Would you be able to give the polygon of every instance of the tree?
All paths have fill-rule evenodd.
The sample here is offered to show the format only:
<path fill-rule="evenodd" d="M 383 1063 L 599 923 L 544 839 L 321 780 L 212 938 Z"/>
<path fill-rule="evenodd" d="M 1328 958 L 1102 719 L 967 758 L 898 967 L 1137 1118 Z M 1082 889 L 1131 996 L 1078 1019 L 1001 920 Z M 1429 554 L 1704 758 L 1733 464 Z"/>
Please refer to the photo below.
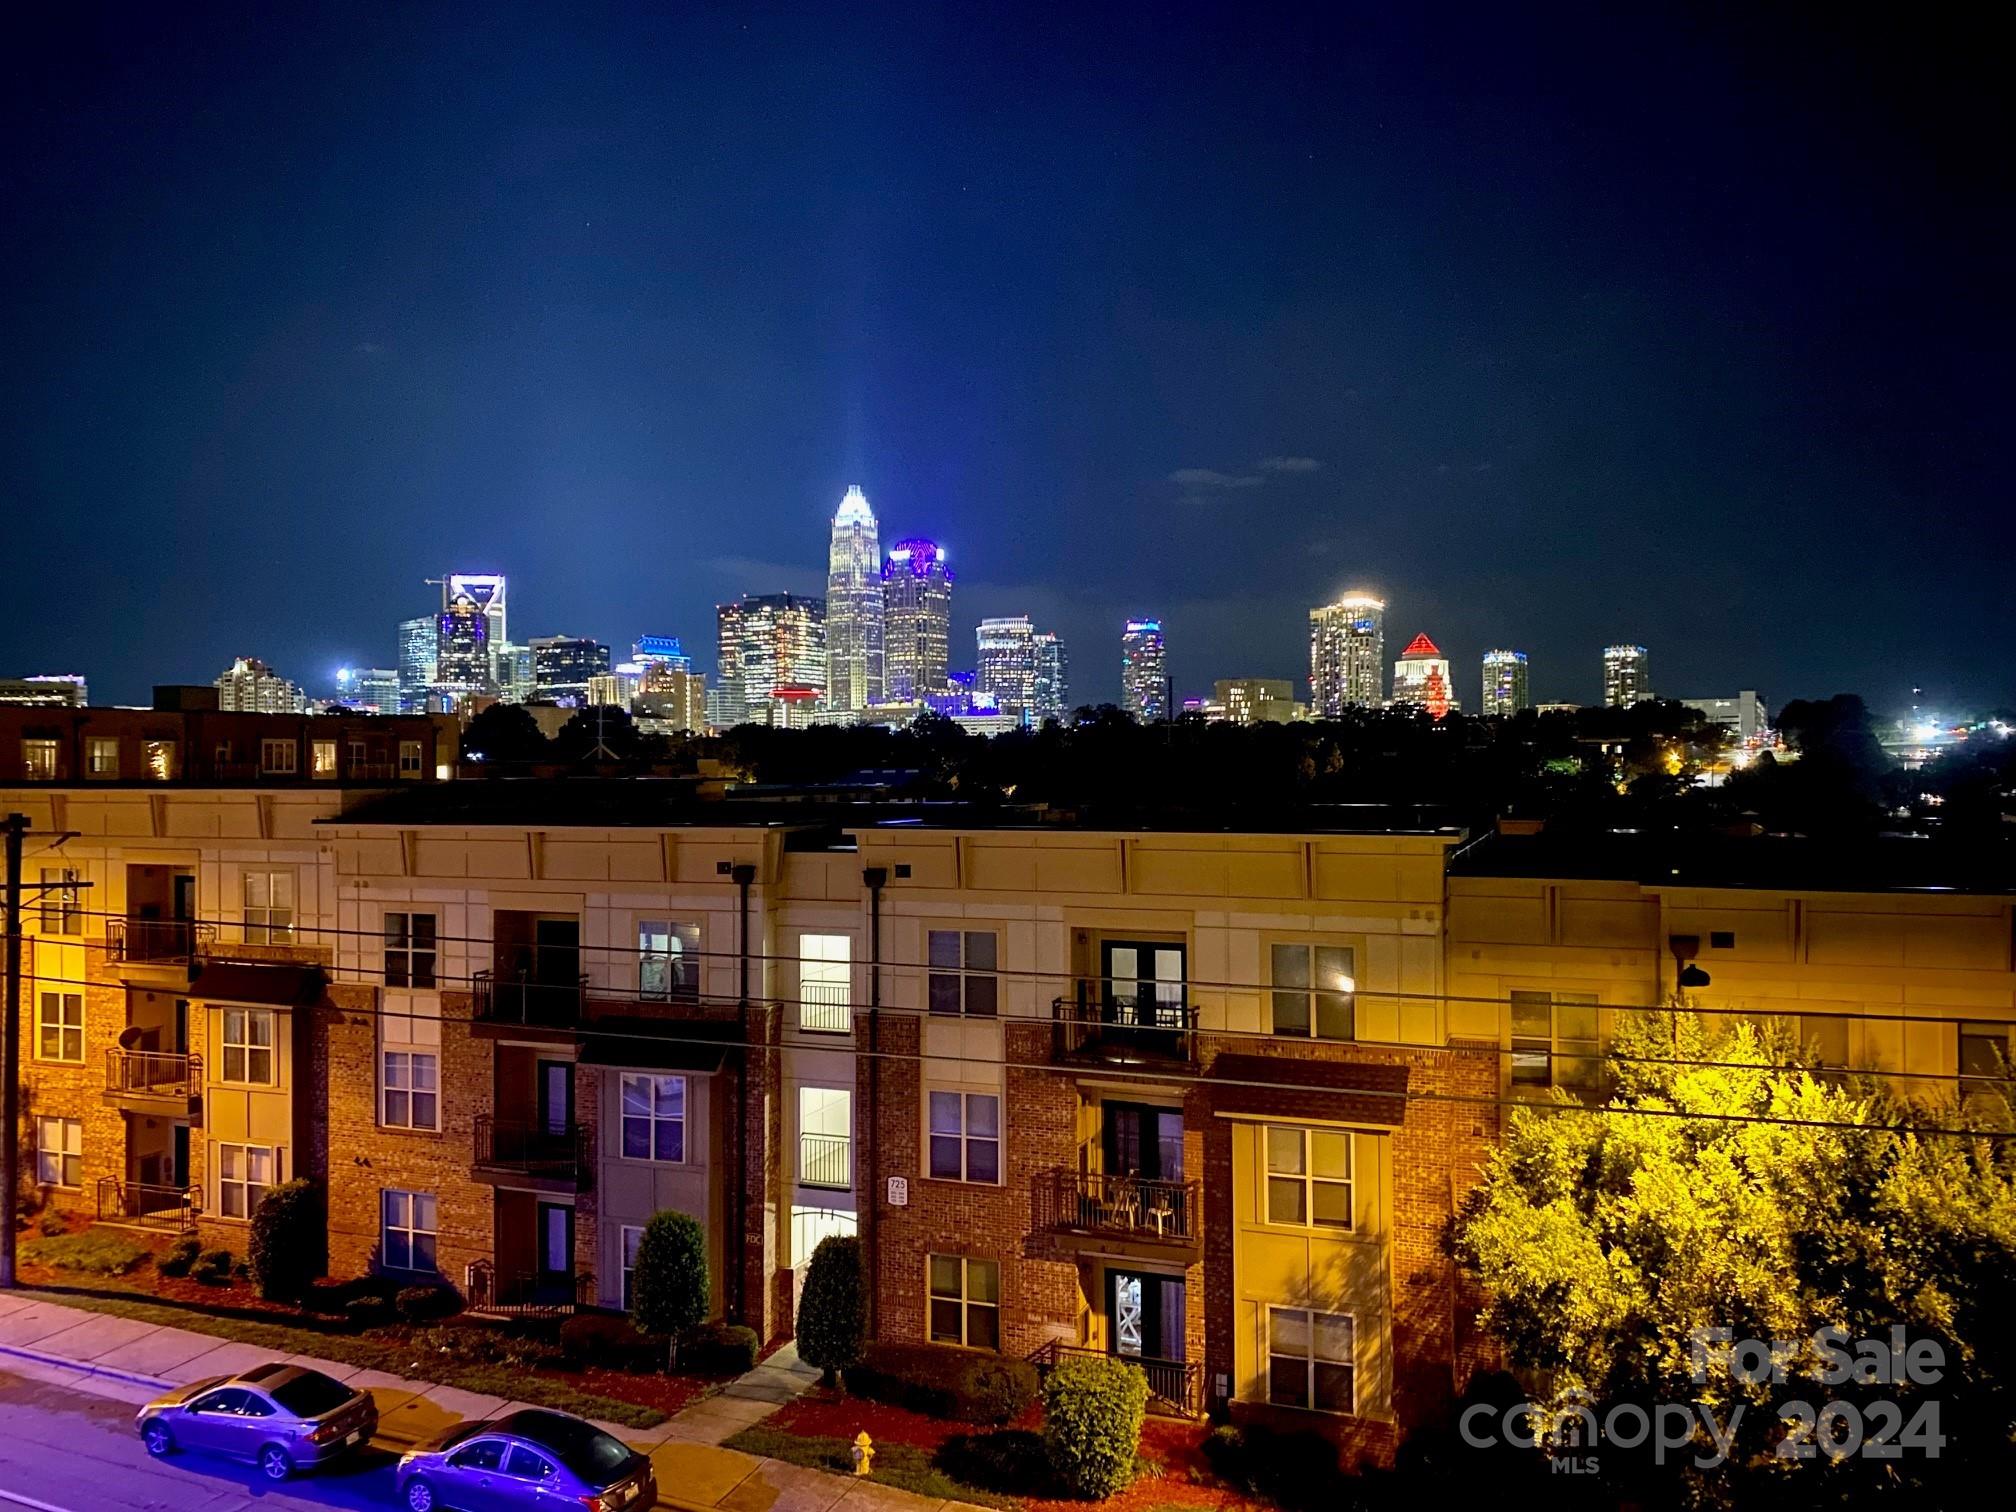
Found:
<path fill-rule="evenodd" d="M 297 1179 L 268 1189 L 253 1213 L 247 1253 L 248 1268 L 261 1296 L 268 1300 L 298 1302 L 306 1293 L 309 1283 L 326 1271 L 326 1218 L 321 1190 L 309 1180 Z"/>
<path fill-rule="evenodd" d="M 859 1363 L 865 1340 L 865 1290 L 859 1242 L 854 1237 L 829 1236 L 817 1246 L 809 1264 L 797 1322 L 797 1345 L 800 1358 L 822 1370 L 822 1385 L 834 1386 L 837 1374 Z"/>
<path fill-rule="evenodd" d="M 706 1318 L 712 1296 L 705 1231 L 697 1221 L 681 1212 L 661 1211 L 648 1222 L 639 1240 L 632 1280 L 632 1317 L 641 1331 L 667 1340 L 668 1361 L 675 1363 L 678 1339 Z"/>
<path fill-rule="evenodd" d="M 1541 1402 L 1558 1410 L 1587 1399 L 1599 1420 L 1616 1405 L 1700 1404 L 1733 1425 L 1729 1465 L 1703 1471 L 1685 1454 L 1654 1463 L 1653 1448 L 1601 1444 L 1600 1467 L 1620 1495 L 1656 1504 L 1734 1505 L 1768 1492 L 1775 1507 L 1834 1505 L 1885 1494 L 1931 1505 L 1949 1484 L 2016 1470 L 2011 1438 L 2016 1324 L 1997 1302 L 2016 1266 L 2016 1191 L 2009 1158 L 1990 1140 L 1902 1132 L 1896 1124 L 1982 1127 L 1989 1114 L 1976 1106 L 1897 1104 L 1879 1088 L 1816 1074 L 1804 1049 L 1783 1034 L 1744 1023 L 1712 1029 L 1688 1013 L 1640 1016 L 1616 1035 L 1608 1107 L 1520 1109 L 1457 1225 L 1456 1251 L 1491 1296 L 1483 1318 L 1513 1367 L 1550 1383 Z M 1929 1404 L 1947 1443 L 1935 1457 L 1906 1447 L 1901 1458 L 1782 1459 L 1780 1408 L 1794 1400 L 1848 1403 L 1874 1431 L 1871 1407 L 1887 1398 L 1909 1423 Z M 1833 1325 L 1852 1340 L 1889 1340 L 1892 1324 L 1939 1347 L 1950 1367 L 1939 1383 L 1823 1383 L 1816 1332 Z M 1796 1341 L 1785 1382 L 1747 1380 L 1703 1348 L 1700 1329 L 1727 1329 L 1731 1339 Z"/>
<path fill-rule="evenodd" d="M 464 753 L 489 763 L 538 761 L 549 753 L 549 743 L 532 714 L 519 704 L 498 702 L 485 707 L 473 717 L 463 731 L 462 746 Z"/>

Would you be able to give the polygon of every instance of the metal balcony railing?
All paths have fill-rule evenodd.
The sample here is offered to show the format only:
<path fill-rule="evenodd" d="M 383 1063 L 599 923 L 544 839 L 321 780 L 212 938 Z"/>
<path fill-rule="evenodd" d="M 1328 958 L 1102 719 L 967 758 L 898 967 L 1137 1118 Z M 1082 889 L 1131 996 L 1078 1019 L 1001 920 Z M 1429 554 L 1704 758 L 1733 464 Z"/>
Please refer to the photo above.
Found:
<path fill-rule="evenodd" d="M 594 1161 L 594 1126 L 583 1121 L 556 1127 L 540 1122 L 505 1120 L 484 1113 L 475 1117 L 473 1164 L 488 1169 L 586 1184 L 592 1173 Z"/>
<path fill-rule="evenodd" d="M 214 925 L 189 920 L 129 918 L 109 920 L 106 926 L 106 947 L 108 959 L 115 962 L 173 964 L 192 962 L 215 938 Z"/>
<path fill-rule="evenodd" d="M 1066 1229 L 1193 1247 L 1202 1242 L 1201 1185 L 1198 1181 L 1154 1180 L 1125 1175 L 1059 1169 L 1039 1173 L 1033 1180 L 1032 1223 L 1038 1232 Z"/>
<path fill-rule="evenodd" d="M 507 974 L 486 970 L 475 972 L 472 984 L 474 1018 L 480 1022 L 548 1028 L 575 1028 L 582 1022 L 589 978 L 584 973 L 568 980 L 536 979 L 524 970 Z"/>
<path fill-rule="evenodd" d="M 465 1294 L 469 1310 L 493 1315 L 534 1317 L 564 1315 L 593 1305 L 595 1294 L 593 1273 L 584 1271 L 563 1275 L 522 1272 L 499 1272 L 487 1261 L 471 1262 L 465 1276 Z"/>
<path fill-rule="evenodd" d="M 1067 1357 L 1113 1358 L 1142 1370 L 1152 1396 L 1167 1408 L 1187 1416 L 1197 1416 L 1201 1411 L 1201 1386 L 1202 1368 L 1201 1363 L 1119 1354 L 1053 1341 L 1038 1348 L 1027 1358 L 1040 1371 L 1046 1371 Z"/>
<path fill-rule="evenodd" d="M 204 1065 L 200 1056 L 182 1053 L 111 1049 L 106 1052 L 106 1092 L 166 1098 L 192 1098 L 201 1095 Z"/>
<path fill-rule="evenodd" d="M 844 1190 L 851 1187 L 851 1137 L 847 1135 L 831 1135 L 802 1132 L 799 1137 L 799 1181 L 801 1185 Z"/>
<path fill-rule="evenodd" d="M 100 1220 L 140 1224 L 177 1232 L 192 1232 L 201 1210 L 200 1192 L 193 1188 L 152 1185 L 122 1181 L 116 1178 L 101 1178 L 96 1185 L 97 1216 Z"/>
<path fill-rule="evenodd" d="M 808 982 L 800 985 L 799 1026 L 804 1031 L 843 1034 L 852 1032 L 851 985 L 845 982 Z"/>
<path fill-rule="evenodd" d="M 1100 981 L 1080 981 L 1073 996 L 1053 999 L 1053 1035 L 1056 1055 L 1059 1059 L 1085 1057 L 1126 1061 L 1137 1060 L 1194 1061 L 1198 1011 L 1179 987 L 1177 996 L 1116 992 Z"/>

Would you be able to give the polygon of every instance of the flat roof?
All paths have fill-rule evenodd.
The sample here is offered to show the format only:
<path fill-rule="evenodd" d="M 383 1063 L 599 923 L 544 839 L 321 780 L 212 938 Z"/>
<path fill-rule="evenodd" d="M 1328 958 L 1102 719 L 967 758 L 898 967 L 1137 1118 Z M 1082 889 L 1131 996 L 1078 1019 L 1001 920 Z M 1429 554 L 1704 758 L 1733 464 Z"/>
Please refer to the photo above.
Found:
<path fill-rule="evenodd" d="M 1450 876 L 1633 881 L 1647 887 L 1753 888 L 1801 891 L 1950 893 L 1984 895 L 2016 895 L 2016 847 L 2008 843 L 1962 844 L 1905 836 L 1834 839 L 1792 836 L 1691 836 L 1640 833 L 1534 835 L 1485 834 L 1450 853 Z"/>

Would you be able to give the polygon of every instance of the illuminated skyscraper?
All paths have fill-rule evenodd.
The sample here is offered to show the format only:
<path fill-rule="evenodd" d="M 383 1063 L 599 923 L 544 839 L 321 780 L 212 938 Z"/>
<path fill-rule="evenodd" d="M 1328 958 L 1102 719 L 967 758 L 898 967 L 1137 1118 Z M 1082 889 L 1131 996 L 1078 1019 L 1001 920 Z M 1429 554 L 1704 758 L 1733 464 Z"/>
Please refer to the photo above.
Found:
<path fill-rule="evenodd" d="M 633 704 L 640 727 L 670 734 L 705 731 L 709 722 L 707 707 L 709 693 L 703 676 L 664 661 L 646 663 L 641 685 Z"/>
<path fill-rule="evenodd" d="M 529 645 L 508 642 L 494 645 L 491 654 L 495 692 L 502 700 L 523 703 L 531 700 L 535 692 L 534 663 L 532 651 Z"/>
<path fill-rule="evenodd" d="M 1510 716 L 1530 706 L 1528 655 L 1516 650 L 1494 649 L 1486 652 L 1483 659 L 1483 690 L 1482 713 L 1487 716 Z"/>
<path fill-rule="evenodd" d="M 1392 704 L 1420 707 L 1439 720 L 1458 704 L 1451 694 L 1451 676 L 1449 664 L 1437 647 L 1425 634 L 1417 634 L 1395 662 L 1392 689 Z"/>
<path fill-rule="evenodd" d="M 385 714 L 401 713 L 401 688 L 399 675 L 394 669 L 369 669 L 343 668 L 338 671 L 336 679 L 339 692 L 339 701 L 352 708 Z"/>
<path fill-rule="evenodd" d="M 939 546 L 926 539 L 907 539 L 892 546 L 882 572 L 884 675 L 884 697 L 892 703 L 910 703 L 948 690 L 952 573 Z"/>
<path fill-rule="evenodd" d="M 504 575 L 451 573 L 439 580 L 442 588 L 442 607 L 444 611 L 458 598 L 466 598 L 482 612 L 487 624 L 488 642 L 493 651 L 509 641 L 506 614 L 506 579 Z"/>
<path fill-rule="evenodd" d="M 590 700 L 591 678 L 610 672 L 610 652 L 608 646 L 590 639 L 565 636 L 535 637 L 529 642 L 532 653 L 534 694 L 538 699 L 569 707 L 587 707 Z"/>
<path fill-rule="evenodd" d="M 240 657 L 215 680 L 219 709 L 224 712 L 298 713 L 306 708 L 306 700 L 298 687 L 256 658 Z"/>
<path fill-rule="evenodd" d="M 435 616 L 426 615 L 399 622 L 397 661 L 401 707 L 404 712 L 423 712 L 434 683 L 438 656 L 438 625 Z"/>
<path fill-rule="evenodd" d="M 1056 632 L 1038 631 L 1032 636 L 1035 664 L 1035 672 L 1031 721 L 1038 725 L 1050 719 L 1068 723 L 1070 712 L 1068 656 L 1064 642 Z"/>
<path fill-rule="evenodd" d="M 741 666 L 742 649 L 743 605 L 739 602 L 717 605 L 717 668 L 715 685 L 707 692 L 708 724 L 714 728 L 726 729 L 747 721 Z"/>
<path fill-rule="evenodd" d="M 1214 685 L 1213 702 L 1222 713 L 1221 717 L 1235 724 L 1286 723 L 1307 717 L 1307 708 L 1295 703 L 1293 682 L 1287 679 L 1244 678 L 1219 680 Z"/>
<path fill-rule="evenodd" d="M 1383 701 L 1384 664 L 1383 649 L 1384 602 L 1367 593 L 1347 593 L 1333 603 L 1310 610 L 1312 703 L 1319 717 L 1335 717 L 1351 706 L 1376 707 Z"/>
<path fill-rule="evenodd" d="M 980 621 L 976 633 L 977 655 L 975 691 L 991 701 L 1001 711 L 1027 715 L 1035 703 L 1036 663 L 1031 620 L 1026 616 L 986 618 Z"/>
<path fill-rule="evenodd" d="M 492 690 L 495 671 L 490 650 L 490 622 L 485 609 L 470 596 L 462 593 L 451 599 L 437 618 L 437 651 L 433 690 L 441 699 L 457 701 Z"/>
<path fill-rule="evenodd" d="M 1613 707 L 1627 707 L 1653 697 L 1649 674 L 1649 652 L 1645 647 L 1634 645 L 1612 645 L 1605 648 L 1603 654 L 1603 703 Z"/>
<path fill-rule="evenodd" d="M 745 596 L 738 607 L 739 651 L 736 663 L 741 685 L 741 718 L 746 721 L 793 727 L 808 724 L 824 698 L 828 668 L 826 605 L 820 598 L 785 593 Z"/>
<path fill-rule="evenodd" d="M 1124 710 L 1144 722 L 1157 722 L 1170 718 L 1169 693 L 1165 645 L 1160 621 L 1156 619 L 1129 619 L 1122 636 L 1122 689 Z"/>
<path fill-rule="evenodd" d="M 632 661 L 645 667 L 664 666 L 681 671 L 691 671 L 691 658 L 685 653 L 680 637 L 644 635 L 633 643 Z"/>
<path fill-rule="evenodd" d="M 825 629 L 827 654 L 826 707 L 843 712 L 857 712 L 884 697 L 884 605 L 882 568 L 876 520 L 860 487 L 851 486 L 832 522 Z"/>

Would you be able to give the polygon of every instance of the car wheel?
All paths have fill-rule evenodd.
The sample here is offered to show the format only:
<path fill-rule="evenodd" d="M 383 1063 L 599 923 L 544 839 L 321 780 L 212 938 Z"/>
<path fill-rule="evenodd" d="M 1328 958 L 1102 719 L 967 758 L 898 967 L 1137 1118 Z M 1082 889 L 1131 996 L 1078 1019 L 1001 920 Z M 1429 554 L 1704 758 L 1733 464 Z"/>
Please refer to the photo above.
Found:
<path fill-rule="evenodd" d="M 437 1502 L 431 1485 L 422 1478 L 414 1477 L 405 1487 L 404 1500 L 409 1512 L 435 1512 Z"/>
<path fill-rule="evenodd" d="M 258 1462 L 260 1470 L 267 1479 L 277 1482 L 287 1480 L 294 1471 L 293 1462 L 285 1450 L 276 1445 L 270 1445 L 261 1450 Z"/>
<path fill-rule="evenodd" d="M 166 1425 L 158 1420 L 149 1420 L 141 1431 L 144 1445 L 150 1454 L 156 1457 L 164 1457 L 174 1451 L 175 1446 L 172 1434 Z"/>

